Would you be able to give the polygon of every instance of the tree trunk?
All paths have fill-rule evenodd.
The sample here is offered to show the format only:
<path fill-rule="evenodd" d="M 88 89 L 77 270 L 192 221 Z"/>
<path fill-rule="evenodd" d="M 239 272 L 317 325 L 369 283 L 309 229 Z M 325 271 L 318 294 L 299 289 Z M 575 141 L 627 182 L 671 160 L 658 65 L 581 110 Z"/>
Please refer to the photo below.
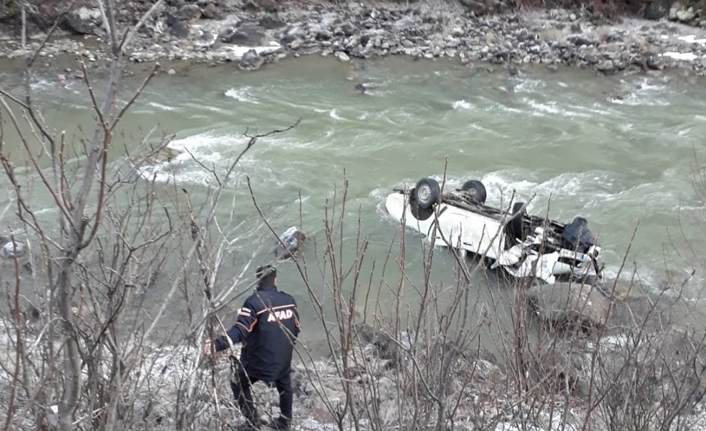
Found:
<path fill-rule="evenodd" d="M 72 431 L 74 412 L 78 403 L 81 386 L 81 375 L 80 371 L 81 361 L 78 343 L 73 325 L 73 319 L 71 307 L 71 299 L 72 295 L 69 276 L 70 267 L 75 255 L 69 252 L 65 254 L 65 259 L 58 277 L 57 289 L 62 326 L 65 338 L 63 367 L 64 375 L 64 391 L 62 401 L 59 407 L 59 423 L 61 431 Z"/>

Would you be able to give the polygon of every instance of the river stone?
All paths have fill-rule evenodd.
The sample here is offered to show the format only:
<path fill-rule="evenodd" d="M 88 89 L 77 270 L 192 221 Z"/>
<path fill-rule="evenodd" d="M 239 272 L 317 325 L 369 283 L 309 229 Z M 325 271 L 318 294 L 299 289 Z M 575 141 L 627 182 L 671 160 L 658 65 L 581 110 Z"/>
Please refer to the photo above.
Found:
<path fill-rule="evenodd" d="M 415 21 L 411 16 L 407 15 L 395 22 L 395 26 L 399 29 L 407 29 L 415 27 L 416 25 Z"/>
<path fill-rule="evenodd" d="M 175 37 L 183 39 L 188 38 L 190 34 L 191 30 L 188 24 L 182 21 L 177 21 L 172 25 L 170 29 L 170 33 Z"/>
<path fill-rule="evenodd" d="M 690 21 L 695 18 L 696 15 L 692 6 L 688 8 L 680 1 L 676 1 L 678 2 L 674 2 L 669 10 L 669 20 L 676 21 L 686 22 Z"/>
<path fill-rule="evenodd" d="M 584 330 L 591 330 L 603 327 L 607 318 L 609 307 L 609 302 L 600 291 L 598 287 L 580 283 L 557 283 L 553 284 L 535 285 L 528 290 L 527 297 L 530 304 L 539 318 L 556 329 L 562 330 L 566 329 L 573 330 L 579 329 Z"/>
<path fill-rule="evenodd" d="M 95 34 L 101 22 L 101 14 L 99 9 L 93 8 L 82 7 L 73 11 L 66 16 L 65 23 L 69 29 L 78 34 Z"/>
<path fill-rule="evenodd" d="M 321 41 L 326 41 L 330 40 L 333 36 L 333 35 L 330 31 L 323 29 L 318 31 L 317 31 L 315 35 L 316 40 Z"/>
<path fill-rule="evenodd" d="M 354 34 L 357 30 L 357 27 L 352 22 L 348 21 L 341 25 L 341 29 L 346 36 L 350 36 Z"/>
<path fill-rule="evenodd" d="M 219 16 L 220 12 L 219 10 L 214 3 L 209 3 L 203 8 L 202 13 L 203 17 L 207 19 L 215 19 Z"/>
<path fill-rule="evenodd" d="M 268 14 L 259 20 L 259 25 L 263 28 L 267 30 L 271 30 L 286 27 L 287 24 L 276 16 L 272 14 Z"/>
<path fill-rule="evenodd" d="M 226 30 L 225 32 L 221 34 L 221 40 L 225 43 L 234 44 L 244 46 L 262 46 L 265 37 L 265 33 L 263 29 L 257 26 L 250 24 L 248 24 L 236 29 L 231 28 Z"/>
<path fill-rule="evenodd" d="M 347 62 L 351 60 L 350 59 L 349 57 L 345 52 L 341 51 L 337 51 L 335 54 L 336 58 L 341 61 L 343 62 Z"/>
<path fill-rule="evenodd" d="M 583 46 L 581 45 L 592 46 L 597 44 L 597 42 L 596 41 L 581 35 L 577 35 L 579 36 L 570 36 L 567 40 L 577 46 Z"/>
<path fill-rule="evenodd" d="M 181 7 L 178 14 L 180 20 L 192 22 L 197 20 L 202 17 L 202 12 L 200 7 L 194 4 L 188 4 Z"/>
<path fill-rule="evenodd" d="M 604 59 L 599 62 L 596 66 L 596 70 L 597 70 L 604 73 L 608 73 L 613 71 L 614 69 L 614 64 L 612 60 L 610 59 Z"/>
<path fill-rule="evenodd" d="M 238 64 L 239 69 L 254 71 L 259 69 L 264 63 L 264 59 L 254 49 L 250 49 L 242 56 Z"/>
<path fill-rule="evenodd" d="M 645 10 L 645 18 L 651 20 L 658 20 L 668 16 L 671 8 L 674 3 L 674 0 L 655 0 L 648 5 Z"/>
<path fill-rule="evenodd" d="M 693 20 L 696 16 L 696 12 L 695 12 L 693 7 L 689 7 L 689 8 L 685 10 L 683 9 L 679 11 L 676 12 L 676 19 L 682 22 L 687 23 Z"/>

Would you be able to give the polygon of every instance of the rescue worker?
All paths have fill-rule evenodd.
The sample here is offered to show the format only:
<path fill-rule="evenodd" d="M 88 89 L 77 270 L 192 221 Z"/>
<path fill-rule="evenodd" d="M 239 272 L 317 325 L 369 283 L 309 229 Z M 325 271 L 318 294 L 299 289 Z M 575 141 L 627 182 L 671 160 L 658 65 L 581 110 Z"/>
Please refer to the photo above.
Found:
<path fill-rule="evenodd" d="M 293 396 L 290 373 L 293 348 L 300 331 L 299 317 L 296 303 L 292 296 L 276 288 L 276 269 L 269 265 L 257 268 L 258 287 L 255 292 L 245 300 L 235 323 L 226 333 L 234 345 L 242 342 L 243 346 L 236 374 L 231 384 L 232 391 L 247 422 L 246 429 L 259 429 L 259 415 L 253 401 L 250 385 L 258 381 L 264 381 L 270 388 L 273 384 L 279 392 L 280 404 L 280 415 L 274 423 L 275 428 L 279 430 L 289 430 L 291 425 Z M 204 344 L 204 355 L 210 355 L 214 347 L 217 352 L 225 350 L 230 346 L 224 335 L 214 340 L 207 340 Z"/>

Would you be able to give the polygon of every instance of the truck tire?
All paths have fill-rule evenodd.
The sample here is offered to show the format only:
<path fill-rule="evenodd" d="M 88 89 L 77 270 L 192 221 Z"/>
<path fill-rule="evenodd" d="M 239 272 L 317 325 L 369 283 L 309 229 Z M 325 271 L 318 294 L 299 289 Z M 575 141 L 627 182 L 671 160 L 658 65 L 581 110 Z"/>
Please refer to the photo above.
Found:
<path fill-rule="evenodd" d="M 484 186 L 481 181 L 475 180 L 469 180 L 464 183 L 461 190 L 466 193 L 470 198 L 479 203 L 484 204 L 486 200 L 487 195 L 486 190 Z"/>
<path fill-rule="evenodd" d="M 438 182 L 430 178 L 423 178 L 418 181 L 415 187 L 416 193 L 416 199 L 421 209 L 429 209 L 436 203 L 441 203 L 441 191 Z"/>

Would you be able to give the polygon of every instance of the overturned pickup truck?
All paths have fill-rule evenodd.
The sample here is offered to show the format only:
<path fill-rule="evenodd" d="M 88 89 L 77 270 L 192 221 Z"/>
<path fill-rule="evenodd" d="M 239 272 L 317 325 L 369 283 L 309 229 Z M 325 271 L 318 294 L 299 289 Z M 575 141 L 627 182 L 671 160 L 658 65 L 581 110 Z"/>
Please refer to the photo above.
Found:
<path fill-rule="evenodd" d="M 551 284 L 560 281 L 592 280 L 598 281 L 602 278 L 598 260 L 600 249 L 596 244 L 584 218 L 576 217 L 569 225 L 527 214 L 524 202 L 516 202 L 506 211 L 486 205 L 486 189 L 480 181 L 474 180 L 467 181 L 460 190 L 442 192 L 437 181 L 430 178 L 421 178 L 413 189 L 396 189 L 386 198 L 385 209 L 395 219 L 428 238 L 435 237 L 435 243 L 486 257 L 489 269 L 501 268 L 514 277 L 530 277 Z"/>

